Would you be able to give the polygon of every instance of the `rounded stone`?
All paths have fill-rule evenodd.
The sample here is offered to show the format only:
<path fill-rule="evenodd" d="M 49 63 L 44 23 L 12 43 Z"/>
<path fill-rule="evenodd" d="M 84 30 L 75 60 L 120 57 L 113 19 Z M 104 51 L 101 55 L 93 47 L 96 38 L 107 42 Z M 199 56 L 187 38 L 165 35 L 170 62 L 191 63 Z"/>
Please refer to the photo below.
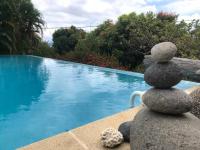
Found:
<path fill-rule="evenodd" d="M 177 49 L 176 45 L 171 42 L 163 42 L 158 44 L 157 44 L 154 46 L 153 47 L 151 50 L 151 54 L 153 59 L 158 62 L 166 62 L 172 59 L 175 55 L 177 51 Z"/>
<path fill-rule="evenodd" d="M 169 63 L 155 63 L 148 67 L 146 70 L 144 74 L 144 79 L 148 84 L 157 88 L 166 89 L 171 87 L 177 84 L 181 81 L 183 76 L 181 71 L 177 64 L 171 61 L 167 62 Z"/>
<path fill-rule="evenodd" d="M 106 147 L 111 148 L 115 147 L 119 145 L 123 142 L 123 136 L 120 132 L 113 128 L 108 128 L 104 130 L 101 134 L 101 141 L 103 146 Z"/>
<path fill-rule="evenodd" d="M 173 88 L 169 89 L 156 89 L 154 88 L 149 90 L 143 95 L 142 99 L 144 104 L 150 109 L 154 111 L 155 111 L 167 114 L 180 114 L 188 112 L 191 110 L 193 102 L 193 99 L 187 94 L 183 91 L 178 89 Z"/>
<path fill-rule="evenodd" d="M 119 126 L 118 130 L 123 136 L 125 142 L 130 142 L 130 130 L 131 122 L 133 121 L 128 121 L 123 123 Z"/>
<path fill-rule="evenodd" d="M 189 94 L 192 98 L 193 99 L 193 103 L 191 111 L 192 115 L 193 114 L 200 119 L 200 86 L 197 87 Z"/>
<path fill-rule="evenodd" d="M 159 113 L 154 112 L 144 108 L 135 116 L 134 120 L 131 125 L 130 134 L 130 140 L 131 150 L 199 150 L 200 146 L 200 120 L 190 113 L 188 113 L 181 115 L 176 116 L 172 115 L 166 115 Z"/>

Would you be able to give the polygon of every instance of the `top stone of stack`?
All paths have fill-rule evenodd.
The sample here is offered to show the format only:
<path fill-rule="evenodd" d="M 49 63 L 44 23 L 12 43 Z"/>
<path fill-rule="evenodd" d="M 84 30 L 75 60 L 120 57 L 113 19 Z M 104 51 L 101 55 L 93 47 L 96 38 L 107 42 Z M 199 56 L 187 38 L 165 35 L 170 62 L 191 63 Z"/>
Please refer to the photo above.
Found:
<path fill-rule="evenodd" d="M 179 83 L 182 79 L 182 74 L 181 70 L 177 64 L 176 64 L 172 61 L 170 61 L 175 55 L 177 51 L 177 49 L 176 45 L 170 42 L 164 42 L 157 44 L 151 49 L 151 53 L 152 57 L 156 62 L 146 69 L 144 75 L 144 80 L 150 85 L 160 89 L 168 89 L 174 86 Z"/>
<path fill-rule="evenodd" d="M 156 44 L 151 50 L 151 54 L 153 59 L 157 62 L 167 62 L 171 60 L 175 55 L 177 51 L 177 49 L 176 45 L 171 42 L 161 42 L 163 43 Z"/>

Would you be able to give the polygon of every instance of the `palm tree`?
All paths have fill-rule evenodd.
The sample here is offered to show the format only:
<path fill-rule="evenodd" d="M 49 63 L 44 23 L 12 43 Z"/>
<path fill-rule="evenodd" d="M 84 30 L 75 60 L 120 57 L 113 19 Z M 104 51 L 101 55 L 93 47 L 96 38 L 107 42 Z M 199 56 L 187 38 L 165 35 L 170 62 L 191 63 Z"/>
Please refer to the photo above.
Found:
<path fill-rule="evenodd" d="M 15 50 L 15 43 L 14 28 L 14 24 L 12 22 L 12 9 L 9 3 L 9 1 L 3 0 L 0 4 L 0 52 L 5 53 L 7 52 L 12 53 L 12 50 Z"/>
<path fill-rule="evenodd" d="M 18 53 L 27 53 L 28 51 L 36 49 L 40 41 L 41 41 L 40 34 L 42 34 L 42 27 L 44 26 L 44 22 L 39 11 L 36 9 L 34 7 L 30 0 L 1 0 L 4 2 L 1 2 L 0 7 L 0 49 L 5 48 L 5 47 L 11 52 L 16 49 Z"/>
<path fill-rule="evenodd" d="M 26 53 L 28 49 L 31 50 L 32 50 L 37 47 L 39 42 L 40 42 L 40 37 L 39 35 L 43 33 L 42 27 L 44 26 L 44 22 L 39 11 L 36 9 L 34 7 L 30 0 L 17 0 L 19 3 L 17 10 L 20 15 L 16 16 L 17 19 L 19 24 L 18 27 L 18 31 L 19 31 L 17 36 L 19 36 L 20 41 L 23 43 L 25 43 L 22 48 L 23 50 L 24 48 Z"/>

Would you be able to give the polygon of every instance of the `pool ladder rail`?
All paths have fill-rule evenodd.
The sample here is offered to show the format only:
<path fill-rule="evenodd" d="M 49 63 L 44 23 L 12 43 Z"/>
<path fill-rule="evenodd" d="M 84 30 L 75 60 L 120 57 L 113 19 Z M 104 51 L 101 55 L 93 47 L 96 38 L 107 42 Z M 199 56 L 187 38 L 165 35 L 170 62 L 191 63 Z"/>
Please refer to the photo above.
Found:
<path fill-rule="evenodd" d="M 142 102 L 142 98 L 143 94 L 147 91 L 133 91 L 130 97 L 129 103 L 131 108 L 135 107 L 134 106 L 134 104 L 136 97 L 140 97 L 141 104 Z"/>

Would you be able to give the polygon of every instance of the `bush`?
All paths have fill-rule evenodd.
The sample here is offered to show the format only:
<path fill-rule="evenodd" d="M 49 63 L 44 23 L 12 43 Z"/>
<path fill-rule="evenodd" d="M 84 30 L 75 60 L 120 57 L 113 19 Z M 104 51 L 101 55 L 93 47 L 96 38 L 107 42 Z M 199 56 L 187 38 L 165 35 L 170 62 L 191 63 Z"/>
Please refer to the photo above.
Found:
<path fill-rule="evenodd" d="M 128 70 L 128 68 L 121 65 L 119 63 L 117 58 L 113 56 L 107 56 L 98 54 L 95 52 L 90 52 L 86 53 L 83 51 L 78 51 L 74 50 L 76 51 L 71 51 L 67 53 L 60 55 L 59 54 L 56 58 L 70 61 L 79 62 L 87 64 L 99 66 L 103 67 L 114 68 L 125 70 Z"/>
<path fill-rule="evenodd" d="M 85 31 L 81 29 L 77 29 L 76 27 L 72 26 L 70 28 L 66 29 L 62 28 L 57 30 L 57 31 L 54 32 L 53 37 L 53 46 L 56 50 L 58 52 L 61 54 L 62 53 L 72 51 L 76 48 L 75 47 L 79 40 L 84 38 L 85 36 Z"/>
<path fill-rule="evenodd" d="M 45 42 L 41 42 L 38 46 L 38 48 L 37 49 L 33 51 L 33 55 L 41 56 L 46 57 L 55 57 L 56 56 L 56 52 L 55 52 L 54 48 L 51 47 L 49 43 Z"/>

